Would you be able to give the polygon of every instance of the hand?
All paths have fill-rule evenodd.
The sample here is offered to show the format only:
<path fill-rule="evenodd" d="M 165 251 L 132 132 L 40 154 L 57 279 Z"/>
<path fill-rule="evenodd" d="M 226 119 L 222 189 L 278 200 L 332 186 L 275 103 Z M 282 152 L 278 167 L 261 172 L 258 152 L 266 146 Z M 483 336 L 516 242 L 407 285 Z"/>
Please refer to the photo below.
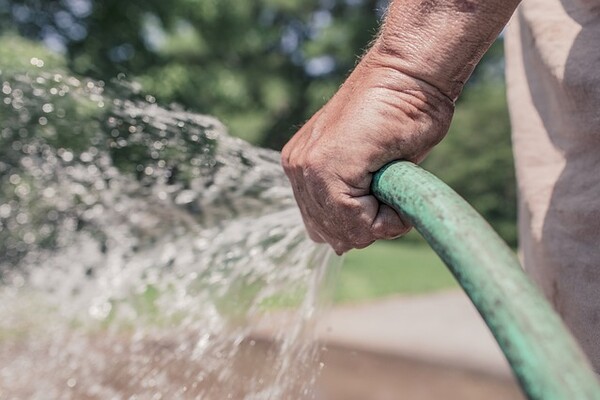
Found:
<path fill-rule="evenodd" d="M 453 112 L 453 101 L 432 85 L 407 75 L 395 68 L 390 56 L 377 52 L 374 47 L 363 59 L 332 99 L 295 134 L 282 151 L 282 164 L 291 183 L 309 235 L 315 241 L 329 243 L 339 255 L 353 248 L 364 248 L 378 239 L 399 237 L 410 229 L 409 224 L 389 206 L 380 203 L 370 192 L 372 174 L 391 161 L 402 159 L 418 162 L 422 160 L 431 148 L 446 135 Z"/>

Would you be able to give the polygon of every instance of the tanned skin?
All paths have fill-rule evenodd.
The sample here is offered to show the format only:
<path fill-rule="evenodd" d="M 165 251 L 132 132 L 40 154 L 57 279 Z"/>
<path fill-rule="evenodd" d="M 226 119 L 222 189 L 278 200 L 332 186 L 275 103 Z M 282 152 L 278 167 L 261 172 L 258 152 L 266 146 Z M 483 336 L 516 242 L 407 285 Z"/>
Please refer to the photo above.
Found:
<path fill-rule="evenodd" d="M 335 95 L 295 134 L 282 151 L 282 164 L 291 183 L 307 229 L 311 238 L 318 242 L 328 242 L 339 255 L 353 248 L 364 248 L 376 240 L 398 237 L 411 228 L 392 208 L 379 202 L 370 193 L 372 174 L 391 161 L 403 159 L 419 163 L 447 133 L 454 109 L 454 103 L 473 69 L 507 23 L 519 2 L 514 0 L 393 0 L 390 5 L 379 36 Z"/>

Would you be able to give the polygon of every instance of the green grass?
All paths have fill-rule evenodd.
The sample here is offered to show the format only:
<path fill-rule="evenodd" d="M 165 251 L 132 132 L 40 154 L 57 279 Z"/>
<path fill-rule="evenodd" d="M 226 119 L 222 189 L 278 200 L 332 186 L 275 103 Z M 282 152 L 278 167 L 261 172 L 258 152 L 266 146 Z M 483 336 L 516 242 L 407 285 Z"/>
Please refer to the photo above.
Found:
<path fill-rule="evenodd" d="M 354 250 L 347 255 L 338 279 L 334 296 L 334 302 L 357 302 L 399 294 L 417 294 L 458 287 L 456 282 L 444 264 L 427 244 L 421 241 L 399 239 L 394 241 L 380 241 L 363 250 Z"/>

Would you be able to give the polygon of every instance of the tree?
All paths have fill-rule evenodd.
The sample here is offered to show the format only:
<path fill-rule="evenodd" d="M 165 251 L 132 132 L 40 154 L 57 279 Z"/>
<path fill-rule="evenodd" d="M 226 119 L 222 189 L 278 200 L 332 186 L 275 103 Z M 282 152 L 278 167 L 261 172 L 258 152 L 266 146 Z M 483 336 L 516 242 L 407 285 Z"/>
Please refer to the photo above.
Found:
<path fill-rule="evenodd" d="M 43 40 L 52 46 L 65 50 L 72 70 L 82 75 L 108 80 L 120 73 L 126 73 L 130 79 L 139 80 L 145 89 L 163 102 L 177 102 L 192 110 L 215 115 L 224 121 L 234 134 L 264 146 L 280 148 L 298 126 L 332 94 L 355 63 L 356 57 L 375 34 L 386 1 L 312 0 L 259 0 L 250 2 L 234 0 L 175 0 L 167 2 L 160 0 L 133 0 L 126 2 L 115 0 L 0 0 L 0 20 L 3 27 L 11 27 L 27 37 Z"/>

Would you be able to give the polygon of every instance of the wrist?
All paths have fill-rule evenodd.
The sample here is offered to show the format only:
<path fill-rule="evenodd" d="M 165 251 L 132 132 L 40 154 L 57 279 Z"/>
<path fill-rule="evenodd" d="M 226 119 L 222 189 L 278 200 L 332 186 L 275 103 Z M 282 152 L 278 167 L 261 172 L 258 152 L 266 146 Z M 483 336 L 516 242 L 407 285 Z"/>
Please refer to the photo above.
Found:
<path fill-rule="evenodd" d="M 389 67 L 430 84 L 453 101 L 457 98 L 476 65 L 492 43 L 497 37 L 518 4 L 519 0 L 492 1 L 474 0 L 396 0 L 391 3 L 382 29 L 370 52 L 376 54 L 375 58 Z"/>

